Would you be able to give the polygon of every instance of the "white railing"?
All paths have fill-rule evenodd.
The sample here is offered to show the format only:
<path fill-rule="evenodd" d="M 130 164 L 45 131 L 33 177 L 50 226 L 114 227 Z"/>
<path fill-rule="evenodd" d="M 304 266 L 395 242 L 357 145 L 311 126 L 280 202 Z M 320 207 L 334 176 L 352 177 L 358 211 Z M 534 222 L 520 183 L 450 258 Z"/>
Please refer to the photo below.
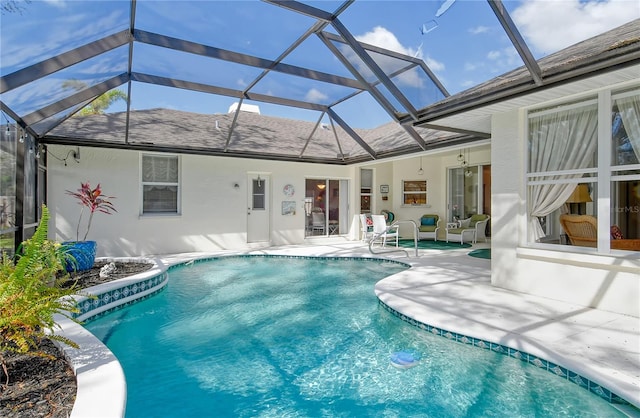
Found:
<path fill-rule="evenodd" d="M 415 256 L 418 257 L 418 227 L 416 222 L 412 220 L 400 220 L 394 222 L 388 226 L 386 228 L 383 232 L 375 233 L 373 235 L 369 240 L 368 248 L 371 254 L 384 254 L 396 252 L 404 252 L 408 258 L 409 254 L 407 250 L 398 248 L 399 249 L 394 249 L 386 250 L 381 252 L 377 252 L 373 250 L 373 243 L 379 238 L 390 230 L 390 229 L 397 228 L 399 224 L 406 223 L 413 223 L 414 238 Z"/>

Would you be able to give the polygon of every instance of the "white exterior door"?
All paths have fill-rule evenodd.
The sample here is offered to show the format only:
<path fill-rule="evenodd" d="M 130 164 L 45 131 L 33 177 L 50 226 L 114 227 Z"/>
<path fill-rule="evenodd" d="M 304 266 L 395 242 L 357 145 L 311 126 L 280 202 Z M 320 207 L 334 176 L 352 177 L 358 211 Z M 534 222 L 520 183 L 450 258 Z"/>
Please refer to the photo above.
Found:
<path fill-rule="evenodd" d="M 270 241 L 270 213 L 269 190 L 269 179 L 268 175 L 251 174 L 248 175 L 248 181 L 247 222 L 247 243 L 258 242 L 266 242 Z"/>

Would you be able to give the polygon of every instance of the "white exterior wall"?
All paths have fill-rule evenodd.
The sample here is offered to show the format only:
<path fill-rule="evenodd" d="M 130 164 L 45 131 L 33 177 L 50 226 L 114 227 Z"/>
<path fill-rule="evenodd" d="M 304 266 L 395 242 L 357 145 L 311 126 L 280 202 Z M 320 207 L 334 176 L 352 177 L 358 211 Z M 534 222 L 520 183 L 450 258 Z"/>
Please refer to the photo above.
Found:
<path fill-rule="evenodd" d="M 513 111 L 509 113 L 494 115 L 492 119 L 492 259 L 491 280 L 493 285 L 516 291 L 537 295 L 586 307 L 590 307 L 640 317 L 640 260 L 635 259 L 592 254 L 582 254 L 544 249 L 526 248 L 525 171 L 525 120 L 522 113 Z"/>
<path fill-rule="evenodd" d="M 447 175 L 448 169 L 461 167 L 457 157 L 460 149 L 455 149 L 429 155 L 422 156 L 422 164 L 423 174 L 419 176 L 420 158 L 416 157 L 362 166 L 364 168 L 373 169 L 373 213 L 380 213 L 383 209 L 393 212 L 397 220 L 413 220 L 419 225 L 420 217 L 424 214 L 437 214 L 444 220 L 440 232 L 439 239 L 445 240 L 445 227 L 447 212 Z M 419 206 L 403 205 L 402 190 L 402 180 L 427 180 L 427 206 Z M 471 165 L 491 164 L 490 144 L 468 149 L 467 156 Z M 404 238 L 413 238 L 412 224 L 407 223 L 400 223 L 400 235 Z M 384 201 L 380 192 L 380 185 L 389 185 L 388 200 Z"/>
<path fill-rule="evenodd" d="M 390 191 L 393 196 L 393 206 L 392 211 L 396 216 L 396 220 L 413 220 L 420 226 L 420 218 L 423 214 L 430 213 L 437 214 L 443 217 L 446 212 L 446 170 L 441 157 L 436 155 L 422 157 L 422 163 L 423 175 L 419 175 L 418 171 L 420 167 L 420 158 L 414 158 L 405 160 L 395 161 L 393 165 L 393 174 L 394 180 L 390 187 Z M 427 207 L 419 206 L 403 205 L 402 186 L 403 180 L 427 180 Z M 400 235 L 404 238 L 414 238 L 413 224 L 400 224 Z"/>
<path fill-rule="evenodd" d="M 359 218 L 360 166 L 353 167 L 190 155 L 181 155 L 180 191 L 181 215 L 141 215 L 140 152 L 110 149 L 81 148 L 79 164 L 69 157 L 66 164 L 50 156 L 48 160 L 48 192 L 47 201 L 53 215 L 50 227 L 52 238 L 61 241 L 77 239 L 75 232 L 80 209 L 75 199 L 65 194 L 65 190 L 77 190 L 83 181 L 89 181 L 93 188 L 100 183 L 105 194 L 114 197 L 113 202 L 118 212 L 111 216 L 96 212 L 88 239 L 98 241 L 98 256 L 128 256 L 253 248 L 265 244 L 248 244 L 246 239 L 248 194 L 247 173 L 259 173 L 270 178 L 271 230 L 271 245 L 297 244 L 327 240 L 359 240 Z M 364 165 L 374 171 L 373 212 L 393 211 L 398 221 L 410 219 L 418 222 L 423 213 L 436 213 L 445 219 L 447 211 L 447 169 L 461 165 L 456 159 L 458 150 L 449 151 L 422 157 L 423 176 L 418 175 L 420 161 L 419 157 Z M 349 202 L 351 224 L 347 233 L 339 237 L 313 237 L 305 239 L 303 202 L 306 178 L 350 179 Z M 429 207 L 402 206 L 402 180 L 412 180 L 427 179 Z M 471 164 L 488 164 L 490 160 L 490 146 L 486 145 L 470 151 Z M 299 206 L 295 216 L 281 216 L 281 205 L 283 200 L 295 200 Z M 50 154 L 62 158 L 76 147 L 49 146 Z M 413 238 L 412 225 L 404 223 L 401 227 L 401 237 Z M 292 184 L 296 191 L 292 198 L 285 197 L 281 189 L 287 184 Z M 388 200 L 384 201 L 379 190 L 381 184 L 389 185 Z M 444 226 L 440 236 L 444 240 Z M 234 183 L 238 183 L 240 188 L 233 188 Z"/>
<path fill-rule="evenodd" d="M 314 239 L 304 239 L 305 215 L 303 205 L 306 178 L 352 179 L 355 168 L 351 167 L 190 155 L 181 155 L 180 191 L 181 215 L 141 216 L 140 152 L 110 149 L 81 148 L 79 164 L 69 157 L 66 167 L 63 162 L 49 156 L 47 173 L 48 203 L 52 213 L 50 237 L 58 241 L 76 240 L 76 227 L 80 209 L 75 199 L 66 194 L 64 190 L 77 190 L 82 182 L 89 181 L 93 188 L 100 182 L 104 194 L 117 197 L 112 200 L 118 212 L 112 215 L 95 213 L 88 239 L 98 241 L 98 256 L 130 256 L 249 248 L 265 244 L 246 244 L 248 190 L 247 173 L 261 173 L 261 177 L 270 176 L 271 245 L 298 244 Z M 295 200 L 299 207 L 294 216 L 282 216 L 280 203 L 285 200 Z M 61 159 L 76 147 L 50 146 L 48 151 Z M 295 194 L 290 199 L 281 192 L 286 183 L 295 186 Z M 354 208 L 355 191 L 353 182 L 350 182 L 349 207 Z M 344 240 L 354 234 L 352 224 L 350 233 L 343 237 L 329 238 Z M 238 183 L 240 188 L 233 188 L 234 183 Z"/>
<path fill-rule="evenodd" d="M 397 219 L 403 220 L 410 219 L 415 221 L 419 225 L 420 217 L 424 214 L 438 214 L 442 220 L 438 238 L 444 240 L 446 235 L 445 230 L 447 219 L 448 170 L 452 168 L 460 168 L 460 163 L 457 159 L 460 150 L 456 149 L 432 155 L 422 156 L 423 175 L 419 175 L 420 159 L 415 158 L 393 162 L 393 181 L 390 192 L 393 197 L 393 205 L 391 210 L 396 214 Z M 402 205 L 402 180 L 427 180 L 427 207 L 420 206 Z M 467 156 L 471 167 L 480 164 L 486 165 L 491 164 L 490 157 L 490 145 L 485 145 L 480 147 L 467 149 Z M 408 238 L 413 238 L 412 225 L 405 224 L 400 227 L 401 236 Z"/>

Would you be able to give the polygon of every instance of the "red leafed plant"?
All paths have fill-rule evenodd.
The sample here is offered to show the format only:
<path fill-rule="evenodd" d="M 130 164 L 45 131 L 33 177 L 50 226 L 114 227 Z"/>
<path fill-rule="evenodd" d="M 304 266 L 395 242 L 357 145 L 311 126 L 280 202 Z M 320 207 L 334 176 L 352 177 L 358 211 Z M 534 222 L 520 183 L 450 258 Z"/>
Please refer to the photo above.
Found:
<path fill-rule="evenodd" d="M 79 233 L 82 220 L 82 217 L 85 207 L 90 211 L 89 219 L 83 241 L 86 239 L 90 229 L 93 216 L 96 211 L 107 214 L 111 214 L 117 211 L 109 199 L 115 199 L 111 196 L 103 196 L 100 184 L 98 184 L 93 190 L 88 182 L 85 183 L 81 183 L 81 187 L 75 192 L 67 190 L 66 193 L 78 199 L 78 203 L 82 206 L 76 232 L 76 240 L 79 240 Z"/>

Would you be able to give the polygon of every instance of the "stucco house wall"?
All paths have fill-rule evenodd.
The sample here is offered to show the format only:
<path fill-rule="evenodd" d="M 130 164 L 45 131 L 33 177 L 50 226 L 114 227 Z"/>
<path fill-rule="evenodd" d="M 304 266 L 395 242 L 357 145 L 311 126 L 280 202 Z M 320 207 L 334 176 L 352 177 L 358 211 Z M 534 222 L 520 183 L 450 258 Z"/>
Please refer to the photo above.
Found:
<path fill-rule="evenodd" d="M 491 150 L 492 172 L 492 256 L 491 282 L 495 286 L 579 305 L 576 310 L 586 306 L 637 317 L 640 316 L 640 263 L 638 258 L 597 254 L 582 254 L 571 252 L 571 247 L 559 248 L 563 250 L 531 248 L 527 244 L 526 230 L 525 167 L 526 119 L 523 109 L 492 115 L 492 145 Z"/>
<path fill-rule="evenodd" d="M 417 222 L 423 213 L 438 213 L 446 223 L 447 203 L 447 170 L 460 164 L 456 159 L 458 150 L 446 150 L 422 157 L 423 174 L 419 176 L 420 158 L 416 157 L 358 166 L 343 167 L 331 165 L 297 163 L 192 155 L 181 155 L 180 191 L 181 215 L 140 215 L 141 196 L 140 177 L 141 152 L 81 147 L 79 163 L 69 157 L 65 162 L 60 159 L 77 148 L 51 145 L 49 149 L 47 201 L 54 215 L 50 229 L 54 239 L 61 241 L 76 239 L 76 229 L 80 208 L 75 199 L 65 194 L 66 190 L 76 190 L 81 182 L 88 181 L 93 187 L 100 183 L 105 194 L 111 196 L 118 212 L 112 215 L 96 214 L 88 238 L 98 241 L 98 256 L 126 256 L 254 248 L 266 243 L 247 243 L 247 225 L 248 173 L 258 173 L 270 179 L 271 245 L 284 245 L 360 239 L 359 212 L 360 168 L 373 169 L 373 212 L 392 211 L 398 220 L 413 220 Z M 350 223 L 340 236 L 305 238 L 304 200 L 305 178 L 325 178 L 349 180 L 349 197 Z M 402 205 L 402 180 L 428 180 L 428 207 Z M 472 164 L 490 164 L 490 146 L 486 144 L 468 151 Z M 295 216 L 282 216 L 280 210 L 283 200 L 295 200 L 298 207 Z M 401 237 L 413 238 L 412 225 L 404 222 L 401 226 Z M 285 197 L 281 191 L 286 184 L 293 184 L 297 193 L 291 198 Z M 381 184 L 389 185 L 388 199 L 382 201 Z M 444 240 L 444 227 L 439 238 Z"/>
<path fill-rule="evenodd" d="M 247 173 L 258 173 L 270 179 L 271 233 L 271 245 L 285 245 L 321 242 L 325 240 L 360 240 L 360 227 L 357 215 L 360 211 L 360 168 L 373 169 L 373 212 L 392 211 L 399 220 L 413 220 L 418 222 L 423 213 L 437 213 L 446 220 L 447 206 L 447 170 L 460 164 L 456 159 L 458 149 L 453 149 L 422 156 L 423 174 L 419 176 L 420 158 L 416 157 L 348 167 L 325 165 L 191 155 L 181 155 L 180 191 L 181 215 L 140 215 L 141 196 L 140 175 L 141 153 L 136 151 L 81 147 L 79 163 L 71 158 L 64 159 L 75 147 L 50 145 L 49 149 L 47 202 L 54 215 L 50 229 L 54 239 L 61 241 L 76 239 L 76 227 L 81 206 L 64 191 L 78 189 L 81 182 L 89 181 L 93 187 L 100 183 L 105 194 L 111 196 L 118 212 L 112 215 L 95 214 L 88 239 L 98 241 L 98 256 L 126 256 L 254 248 L 266 243 L 247 244 Z M 325 178 L 349 180 L 349 197 L 350 223 L 340 236 L 305 238 L 304 197 L 306 178 Z M 402 180 L 427 180 L 428 194 L 428 207 L 402 205 Z M 486 144 L 469 151 L 470 160 L 475 164 L 490 164 L 490 146 Z M 280 211 L 283 200 L 294 200 L 297 204 L 296 215 L 284 217 Z M 286 184 L 293 184 L 297 193 L 291 198 L 285 197 L 281 191 Z M 412 225 L 405 223 L 401 227 L 401 237 L 413 238 Z M 383 200 L 379 187 L 384 184 L 389 185 L 388 200 Z M 444 240 L 444 229 L 440 237 Z"/>
<path fill-rule="evenodd" d="M 457 158 L 461 148 L 453 148 L 434 152 L 418 157 L 405 158 L 377 163 L 361 165 L 356 169 L 356 193 L 359 193 L 360 175 L 360 168 L 373 169 L 373 190 L 374 198 L 373 213 L 380 213 L 383 209 L 393 212 L 396 220 L 404 221 L 412 220 L 419 224 L 420 217 L 424 214 L 429 213 L 438 214 L 443 220 L 442 228 L 439 235 L 439 239 L 445 240 L 445 233 L 444 229 L 447 219 L 447 199 L 448 182 L 447 173 L 450 168 L 460 168 L 460 163 Z M 402 188 L 403 180 L 427 180 L 427 206 L 403 205 Z M 484 143 L 467 149 L 466 153 L 471 165 L 491 165 L 490 143 Z M 413 226 L 406 222 L 400 222 L 400 235 L 404 238 L 413 238 Z M 382 200 L 381 185 L 389 185 L 388 200 Z M 422 163 L 423 175 L 418 174 L 421 159 Z M 359 213 L 359 195 L 356 196 L 358 207 L 355 214 Z M 354 219 L 355 224 L 358 225 L 358 219 Z"/>
<path fill-rule="evenodd" d="M 140 215 L 141 198 L 140 175 L 140 152 L 113 149 L 81 148 L 79 164 L 69 158 L 66 163 L 56 158 L 49 158 L 47 174 L 48 190 L 47 203 L 54 215 L 50 227 L 51 238 L 61 241 L 76 239 L 76 228 L 80 207 L 74 198 L 65 194 L 65 190 L 77 190 L 82 182 L 89 181 L 92 187 L 100 183 L 105 194 L 111 196 L 118 213 L 111 215 L 96 213 L 88 239 L 98 241 L 98 256 L 126 256 L 253 248 L 266 245 L 263 243 L 247 244 L 247 233 L 248 173 L 261 173 L 262 177 L 269 176 L 271 182 L 270 191 L 271 245 L 298 244 L 305 242 L 304 231 L 305 219 L 304 206 L 305 178 L 352 179 L 355 169 L 351 167 L 191 155 L 181 155 L 180 191 L 181 215 Z M 281 203 L 284 199 L 297 201 L 297 210 L 294 216 L 281 215 Z M 49 146 L 50 155 L 63 157 L 76 147 Z M 293 184 L 296 192 L 290 199 L 281 192 L 286 184 Z M 349 207 L 354 208 L 355 193 L 354 184 L 350 182 Z M 334 239 L 348 239 L 358 231 L 349 230 L 347 234 Z M 234 188 L 236 182 L 240 187 Z"/>
<path fill-rule="evenodd" d="M 423 174 L 419 176 L 418 171 L 420 167 L 420 158 L 415 158 L 393 161 L 393 181 L 390 192 L 393 197 L 393 206 L 391 210 L 396 214 L 398 219 L 413 220 L 419 225 L 420 217 L 424 214 L 438 214 L 442 220 L 442 225 L 438 239 L 445 240 L 445 228 L 447 220 L 448 207 L 448 170 L 452 168 L 460 168 L 460 162 L 456 159 L 461 149 L 457 148 L 442 151 L 422 157 L 422 164 Z M 402 184 L 403 180 L 427 180 L 427 206 L 418 206 L 404 205 L 402 195 Z M 489 144 L 467 148 L 466 155 L 471 165 L 489 165 L 491 156 Z M 402 237 L 413 238 L 412 224 L 401 224 L 400 231 Z"/>

